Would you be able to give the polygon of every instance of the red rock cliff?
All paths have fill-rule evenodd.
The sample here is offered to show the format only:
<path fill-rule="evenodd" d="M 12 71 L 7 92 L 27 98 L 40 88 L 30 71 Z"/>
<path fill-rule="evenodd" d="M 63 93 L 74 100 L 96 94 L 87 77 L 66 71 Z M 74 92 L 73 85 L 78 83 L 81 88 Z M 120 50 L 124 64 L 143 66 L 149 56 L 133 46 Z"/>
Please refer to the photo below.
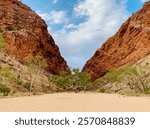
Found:
<path fill-rule="evenodd" d="M 54 74 L 56 74 L 63 70 L 67 67 L 67 63 L 66 62 L 61 56 L 58 47 L 56 46 L 52 37 L 48 32 L 47 30 L 47 26 L 43 20 L 33 11 L 28 7 L 17 0 L 0 0 L 0 30 L 3 34 L 6 39 L 7 46 L 8 52 L 9 54 L 17 59 L 22 62 L 24 62 L 26 57 L 30 54 L 40 55 L 44 57 L 47 61 L 49 65 L 48 71 Z"/>
<path fill-rule="evenodd" d="M 102 46 L 102 47 L 98 49 L 94 55 L 85 65 L 83 69 L 83 71 L 90 72 L 92 75 L 94 79 L 95 79 L 102 76 L 111 69 L 114 68 L 122 66 L 128 63 L 135 62 L 149 54 L 150 54 L 150 2 L 146 2 L 143 8 L 132 16 L 124 23 L 116 34 L 112 37 L 107 40 Z"/>

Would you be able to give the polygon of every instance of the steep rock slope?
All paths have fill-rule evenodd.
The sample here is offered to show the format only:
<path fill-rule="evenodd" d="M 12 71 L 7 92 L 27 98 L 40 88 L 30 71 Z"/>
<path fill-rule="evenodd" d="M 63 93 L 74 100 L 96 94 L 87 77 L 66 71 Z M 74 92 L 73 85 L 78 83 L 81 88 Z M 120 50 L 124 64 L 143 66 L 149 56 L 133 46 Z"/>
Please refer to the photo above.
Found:
<path fill-rule="evenodd" d="M 33 11 L 28 7 L 17 0 L 0 0 L 0 33 L 1 31 L 6 40 L 7 48 L 9 55 L 17 59 L 21 62 L 24 63 L 26 62 L 26 58 L 29 54 L 33 54 L 43 56 L 47 61 L 49 65 L 48 70 L 51 73 L 56 74 L 66 69 L 67 65 L 66 61 L 64 60 L 60 54 L 59 49 L 54 42 L 53 38 L 52 37 L 48 32 L 47 30 L 47 26 L 43 20 Z"/>
<path fill-rule="evenodd" d="M 150 54 L 150 2 L 146 2 L 143 8 L 136 13 L 132 16 L 124 23 L 116 34 L 110 38 L 103 44 L 101 48 L 99 48 L 93 56 L 85 65 L 83 69 L 83 71 L 90 72 L 92 75 L 94 79 L 98 78 L 102 76 L 112 68 L 116 68 L 128 63 L 133 63 L 142 58 Z"/>

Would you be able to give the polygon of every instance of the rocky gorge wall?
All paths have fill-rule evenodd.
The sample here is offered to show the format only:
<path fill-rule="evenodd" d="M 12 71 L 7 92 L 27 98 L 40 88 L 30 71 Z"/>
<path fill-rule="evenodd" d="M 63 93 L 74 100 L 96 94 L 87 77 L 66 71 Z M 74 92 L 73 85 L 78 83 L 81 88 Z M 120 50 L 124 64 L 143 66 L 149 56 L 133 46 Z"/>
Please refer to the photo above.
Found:
<path fill-rule="evenodd" d="M 59 52 L 59 48 L 58 47 L 55 43 L 51 35 L 48 33 L 47 26 L 43 19 L 39 16 L 27 6 L 17 0 L 0 0 L 0 31 L 3 35 L 5 38 L 7 50 L 9 54 L 9 55 L 15 58 L 19 61 L 25 64 L 26 60 L 26 59 L 29 54 L 39 55 L 45 58 L 49 66 L 48 67 L 48 71 L 53 74 L 57 74 L 61 71 L 63 71 L 68 67 L 66 62 Z"/>
<path fill-rule="evenodd" d="M 141 10 L 134 14 L 124 23 L 116 34 L 110 38 L 103 44 L 101 48 L 97 49 L 97 50 L 91 59 L 88 60 L 83 69 L 83 71 L 85 71 L 91 73 L 93 78 L 95 79 L 101 77 L 107 73 L 110 69 L 120 67 L 126 64 L 135 62 L 144 57 L 150 54 L 150 2 L 146 2 Z"/>

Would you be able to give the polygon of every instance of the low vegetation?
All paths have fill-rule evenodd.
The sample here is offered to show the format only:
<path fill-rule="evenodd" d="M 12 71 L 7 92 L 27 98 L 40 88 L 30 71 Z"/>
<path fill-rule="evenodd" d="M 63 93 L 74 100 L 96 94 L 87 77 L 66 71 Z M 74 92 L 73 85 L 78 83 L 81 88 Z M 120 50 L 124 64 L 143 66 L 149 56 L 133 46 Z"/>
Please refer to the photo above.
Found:
<path fill-rule="evenodd" d="M 110 93 L 112 92 L 116 92 L 124 94 L 150 94 L 150 66 L 146 65 L 144 66 L 140 66 L 140 65 L 138 66 L 126 66 L 119 68 L 110 70 L 105 76 L 103 79 L 104 80 L 107 82 L 104 87 L 105 91 Z M 102 84 L 104 84 L 103 82 Z"/>
<path fill-rule="evenodd" d="M 30 81 L 29 92 L 31 93 L 32 92 L 32 88 L 34 84 L 34 82 L 37 78 L 38 80 L 38 77 L 42 71 L 44 69 L 48 67 L 48 65 L 46 61 L 43 57 L 39 56 L 37 56 L 29 55 L 28 60 L 28 71 L 30 75 Z M 27 86 L 27 83 L 26 84 Z"/>
<path fill-rule="evenodd" d="M 12 85 L 9 84 L 12 84 L 14 79 L 13 73 L 12 73 L 11 69 L 10 69 L 7 67 L 2 67 L 4 68 L 0 68 L 0 93 L 3 93 L 4 96 L 7 96 L 10 92 L 11 90 L 10 86 Z"/>
<path fill-rule="evenodd" d="M 78 68 L 74 68 L 72 69 L 68 69 L 67 71 L 59 73 L 61 74 L 59 75 L 54 75 L 52 79 L 52 82 L 61 89 L 63 90 L 61 91 L 73 91 L 78 92 L 82 90 L 83 91 L 89 90 L 91 86 L 91 77 L 89 73 L 84 72 L 80 72 Z"/>
<path fill-rule="evenodd" d="M 4 96 L 8 96 L 9 92 L 10 94 L 11 89 L 5 85 L 0 85 L 0 94 L 1 92 Z"/>
<path fill-rule="evenodd" d="M 146 65 L 148 66 L 142 66 L 136 67 L 136 72 L 134 73 L 127 73 L 125 77 L 125 81 L 126 81 L 128 86 L 129 86 L 131 90 L 135 90 L 134 91 L 139 93 L 150 94 L 150 66 Z"/>
<path fill-rule="evenodd" d="M 27 93 L 29 93 L 29 95 L 33 94 L 37 94 L 40 93 L 45 90 L 45 86 L 46 87 L 52 90 L 50 87 L 51 87 L 50 83 L 52 83 L 47 79 L 51 76 L 45 76 L 44 73 L 44 68 L 48 67 L 46 61 L 42 58 L 44 57 L 38 56 L 30 56 L 28 63 L 28 64 L 23 71 L 17 71 L 17 69 L 13 69 L 15 68 L 8 65 L 9 64 L 0 63 L 0 94 L 4 95 L 5 96 L 9 95 L 10 93 L 13 94 L 20 92 Z"/>

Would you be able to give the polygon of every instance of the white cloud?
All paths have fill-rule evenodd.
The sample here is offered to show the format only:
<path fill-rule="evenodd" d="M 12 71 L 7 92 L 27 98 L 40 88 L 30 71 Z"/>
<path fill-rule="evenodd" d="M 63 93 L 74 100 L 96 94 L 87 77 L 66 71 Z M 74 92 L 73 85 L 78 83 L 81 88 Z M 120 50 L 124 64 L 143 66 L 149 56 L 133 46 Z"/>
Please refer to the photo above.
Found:
<path fill-rule="evenodd" d="M 52 1 L 54 5 L 55 4 L 59 1 L 57 0 L 54 0 Z"/>
<path fill-rule="evenodd" d="M 67 24 L 69 25 L 64 25 L 64 29 L 77 29 L 78 27 L 78 25 L 72 24 Z"/>
<path fill-rule="evenodd" d="M 140 0 L 144 3 L 146 2 L 150 0 Z"/>
<path fill-rule="evenodd" d="M 62 54 L 68 62 L 68 64 L 72 66 L 73 67 L 79 67 L 81 68 L 85 63 L 94 53 L 100 46 L 103 42 L 117 31 L 121 25 L 127 18 L 129 15 L 127 11 L 126 10 L 126 5 L 125 1 L 127 0 L 123 0 L 119 3 L 116 3 L 116 0 L 112 0 L 108 2 L 107 0 L 80 0 L 76 6 L 74 8 L 75 16 L 79 17 L 77 18 L 83 17 L 87 17 L 86 21 L 77 25 L 70 23 L 67 25 L 65 25 L 63 29 L 58 32 L 53 34 L 55 40 L 57 44 L 58 44 Z M 76 62 L 75 62 L 71 59 L 76 59 Z M 74 30 L 67 30 L 69 29 L 73 28 L 72 29 Z"/>
<path fill-rule="evenodd" d="M 52 24 L 58 24 L 67 23 L 68 21 L 67 12 L 65 11 L 53 11 L 55 10 L 52 11 L 48 13 L 43 13 L 38 11 L 37 13 L 45 20 L 48 22 L 50 22 Z"/>

